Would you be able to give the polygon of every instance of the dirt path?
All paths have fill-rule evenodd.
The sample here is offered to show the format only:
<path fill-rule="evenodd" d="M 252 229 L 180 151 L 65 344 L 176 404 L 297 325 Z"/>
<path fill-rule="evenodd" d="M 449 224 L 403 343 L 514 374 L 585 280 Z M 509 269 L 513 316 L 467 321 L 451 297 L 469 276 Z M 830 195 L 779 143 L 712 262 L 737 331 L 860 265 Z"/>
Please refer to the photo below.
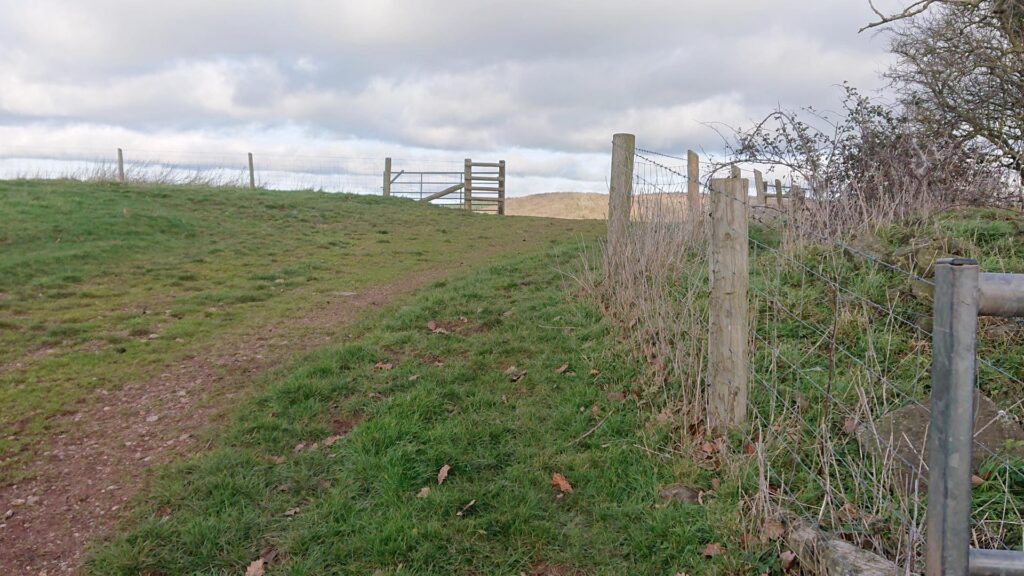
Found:
<path fill-rule="evenodd" d="M 381 306 L 455 271 L 436 270 L 407 276 L 393 283 L 354 294 L 337 293 L 311 305 L 305 314 L 274 325 L 263 326 L 249 334 L 168 367 L 158 377 L 125 386 L 122 390 L 92 397 L 58 422 L 58 429 L 74 431 L 54 438 L 34 463 L 33 478 L 0 489 L 0 575 L 54 575 L 78 573 L 87 544 L 108 534 L 125 511 L 125 504 L 144 487 L 150 469 L 175 458 L 204 450 L 195 437 L 221 420 L 238 401 L 252 392 L 250 382 L 261 373 L 280 367 L 305 352 L 342 339 L 342 334 L 365 309 Z"/>

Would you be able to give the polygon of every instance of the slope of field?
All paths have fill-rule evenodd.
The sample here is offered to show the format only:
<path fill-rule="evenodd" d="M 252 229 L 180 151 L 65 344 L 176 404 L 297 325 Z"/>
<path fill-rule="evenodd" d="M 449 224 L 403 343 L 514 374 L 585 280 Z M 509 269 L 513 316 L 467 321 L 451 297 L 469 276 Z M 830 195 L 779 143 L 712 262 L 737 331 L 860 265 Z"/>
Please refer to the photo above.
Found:
<path fill-rule="evenodd" d="M 0 512 L 7 511 L 0 532 L 0 573 L 71 571 L 86 539 L 108 527 L 146 477 L 141 472 L 176 455 L 202 451 L 201 433 L 266 380 L 260 376 L 315 348 L 347 337 L 353 322 L 367 309 L 381 306 L 426 284 L 488 263 L 500 255 L 532 253 L 567 239 L 594 238 L 600 225 L 537 219 L 505 219 L 444 209 L 402 200 L 334 194 L 58 182 L 0 182 L 0 430 Z"/>
<path fill-rule="evenodd" d="M 456 282 L 439 282 L 410 304 L 376 318 L 354 341 L 316 353 L 239 410 L 228 430 L 211 441 L 214 449 L 163 474 L 122 535 L 97 548 L 87 568 L 95 574 L 257 574 L 439 574 L 617 575 L 622 574 L 761 574 L 777 564 L 776 555 L 754 541 L 741 544 L 735 511 L 742 493 L 757 489 L 752 476 L 746 486 L 714 481 L 719 472 L 669 454 L 676 438 L 665 418 L 657 418 L 636 399 L 643 377 L 628 359 L 617 328 L 605 320 L 596 304 L 574 302 L 561 272 L 579 264 L 578 248 L 570 245 L 547 254 L 503 263 Z"/>

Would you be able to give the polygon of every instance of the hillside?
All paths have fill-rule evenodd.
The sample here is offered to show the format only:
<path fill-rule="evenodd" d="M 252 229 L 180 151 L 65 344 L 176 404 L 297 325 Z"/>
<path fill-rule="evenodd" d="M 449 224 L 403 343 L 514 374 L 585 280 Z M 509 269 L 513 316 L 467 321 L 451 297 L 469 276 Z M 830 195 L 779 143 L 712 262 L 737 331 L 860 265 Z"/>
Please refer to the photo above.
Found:
<path fill-rule="evenodd" d="M 0 503 L 13 510 L 0 534 L 0 573 L 19 573 L 9 562 L 28 562 L 35 572 L 74 561 L 94 531 L 128 502 L 152 466 L 201 448 L 200 434 L 259 388 L 267 375 L 316 348 L 345 338 L 366 311 L 400 301 L 419 288 L 512 255 L 534 254 L 568 239 L 596 237 L 601 225 L 529 218 L 501 219 L 394 199 L 338 194 L 254 191 L 245 189 L 97 184 L 63 181 L 9 181 L 0 183 L 0 426 L 9 432 L 0 437 Z"/>

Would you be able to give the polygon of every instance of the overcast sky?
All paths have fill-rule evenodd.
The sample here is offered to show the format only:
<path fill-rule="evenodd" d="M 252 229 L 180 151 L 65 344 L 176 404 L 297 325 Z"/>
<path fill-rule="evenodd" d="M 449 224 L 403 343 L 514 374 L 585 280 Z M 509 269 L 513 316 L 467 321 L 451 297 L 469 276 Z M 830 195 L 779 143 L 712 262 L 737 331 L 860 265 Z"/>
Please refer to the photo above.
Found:
<path fill-rule="evenodd" d="M 515 192 L 602 188 L 612 133 L 635 132 L 639 145 L 669 152 L 718 148 L 719 139 L 704 123 L 747 125 L 778 105 L 835 108 L 843 80 L 870 91 L 882 86 L 877 74 L 888 65 L 885 38 L 856 31 L 872 17 L 866 0 L 289 0 L 177 0 L 173 2 L 97 0 L 0 0 L 0 154 L 29 148 L 187 150 L 424 159 L 505 158 L 522 185 Z"/>

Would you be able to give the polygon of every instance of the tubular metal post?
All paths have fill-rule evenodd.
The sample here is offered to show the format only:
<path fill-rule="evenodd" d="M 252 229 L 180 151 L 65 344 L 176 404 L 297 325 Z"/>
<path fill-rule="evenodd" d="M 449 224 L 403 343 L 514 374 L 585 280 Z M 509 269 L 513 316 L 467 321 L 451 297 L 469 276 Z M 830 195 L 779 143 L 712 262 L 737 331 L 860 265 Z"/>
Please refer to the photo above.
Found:
<path fill-rule="evenodd" d="M 125 183 L 125 177 L 123 157 L 123 152 L 121 148 L 117 148 L 117 176 L 118 182 L 122 184 Z"/>
<path fill-rule="evenodd" d="M 969 557 L 970 576 L 1019 576 L 1024 575 L 1024 553 L 1017 551 L 971 549 Z"/>
<path fill-rule="evenodd" d="M 936 261 L 935 272 L 931 416 L 928 443 L 929 467 L 926 556 L 926 576 L 965 576 L 968 572 L 971 512 L 971 455 L 973 435 L 973 410 L 979 286 L 979 268 L 975 260 L 954 258 Z"/>

